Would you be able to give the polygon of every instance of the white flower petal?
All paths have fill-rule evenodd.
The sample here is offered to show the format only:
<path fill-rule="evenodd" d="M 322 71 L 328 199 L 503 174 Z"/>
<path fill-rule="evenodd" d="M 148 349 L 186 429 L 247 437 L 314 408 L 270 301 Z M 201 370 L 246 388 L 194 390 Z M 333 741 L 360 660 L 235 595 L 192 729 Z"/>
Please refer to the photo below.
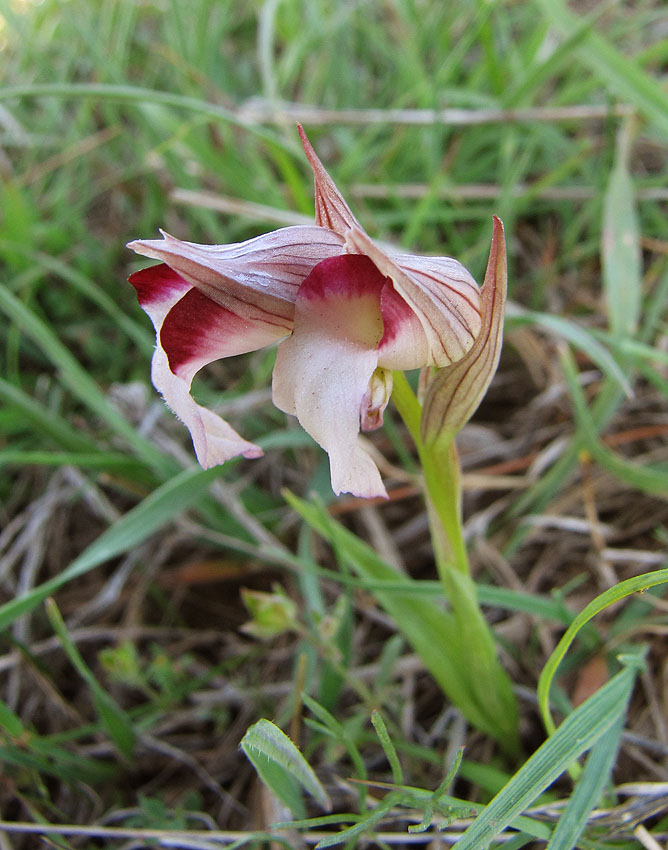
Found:
<path fill-rule="evenodd" d="M 378 361 L 378 345 L 383 334 L 380 300 L 384 280 L 366 257 L 344 255 L 318 264 L 300 289 L 296 303 L 294 333 L 279 345 L 273 380 L 273 399 L 278 408 L 297 416 L 302 426 L 329 453 L 332 487 L 336 493 L 347 492 L 367 498 L 387 495 L 377 468 L 371 457 L 359 446 L 360 416 L 368 404 L 369 385 Z"/>

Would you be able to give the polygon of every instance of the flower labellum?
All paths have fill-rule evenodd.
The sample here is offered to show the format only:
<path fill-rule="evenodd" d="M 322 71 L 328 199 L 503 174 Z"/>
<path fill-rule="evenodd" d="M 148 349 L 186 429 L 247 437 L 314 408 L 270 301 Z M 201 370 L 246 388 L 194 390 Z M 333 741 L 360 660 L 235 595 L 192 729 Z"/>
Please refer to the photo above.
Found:
<path fill-rule="evenodd" d="M 387 495 L 375 463 L 359 442 L 359 432 L 379 428 L 391 393 L 393 371 L 431 366 L 452 368 L 472 350 L 481 332 L 481 296 L 476 282 L 462 264 L 452 258 L 415 256 L 379 246 L 364 232 L 315 153 L 300 126 L 302 142 L 315 179 L 315 225 L 283 228 L 241 243 L 209 246 L 185 242 L 163 233 L 162 240 L 136 240 L 127 246 L 161 263 L 131 275 L 140 303 L 156 329 L 156 347 L 152 364 L 152 382 L 190 431 L 198 460 L 205 469 L 240 455 L 251 459 L 263 454 L 259 446 L 247 441 L 214 412 L 197 404 L 189 393 L 194 375 L 207 363 L 279 342 L 272 387 L 274 405 L 297 417 L 303 428 L 328 452 L 333 490 L 368 498 Z"/>

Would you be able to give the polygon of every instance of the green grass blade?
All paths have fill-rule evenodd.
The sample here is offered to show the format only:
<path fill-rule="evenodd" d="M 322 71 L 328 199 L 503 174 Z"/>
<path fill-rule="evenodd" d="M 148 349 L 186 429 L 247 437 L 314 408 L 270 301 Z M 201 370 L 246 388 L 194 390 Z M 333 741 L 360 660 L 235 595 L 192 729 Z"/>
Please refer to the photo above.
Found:
<path fill-rule="evenodd" d="M 135 743 L 135 734 L 131 720 L 98 682 L 69 635 L 66 625 L 53 599 L 48 599 L 46 604 L 47 614 L 54 630 L 60 640 L 66 655 L 79 674 L 89 686 L 98 715 L 103 726 L 119 751 L 128 759 L 132 757 Z"/>
<path fill-rule="evenodd" d="M 613 336 L 619 339 L 632 336 L 637 330 L 640 314 L 642 290 L 642 263 L 639 226 L 634 202 L 635 194 L 628 168 L 630 142 L 628 124 L 625 124 L 618 134 L 616 158 L 605 196 L 602 241 L 603 280 L 610 330 Z"/>
<path fill-rule="evenodd" d="M 138 86 L 97 83 L 38 83 L 26 85 L 7 86 L 0 89 L 0 100 L 46 97 L 52 97 L 62 99 L 90 99 L 96 102 L 106 101 L 116 103 L 157 104 L 175 108 L 242 127 L 258 137 L 277 146 L 289 149 L 285 141 L 275 134 L 233 112 L 224 106 L 186 95 Z M 293 150 L 297 150 L 296 140 Z"/>
<path fill-rule="evenodd" d="M 95 541 L 60 574 L 36 587 L 23 596 L 13 599 L 0 607 L 0 630 L 5 628 L 19 616 L 33 609 L 42 601 L 66 583 L 141 543 L 199 498 L 220 471 L 217 467 L 206 471 L 198 467 L 192 467 L 173 477 L 150 495 L 99 536 Z"/>
<path fill-rule="evenodd" d="M 72 466 L 91 469 L 113 470 L 119 472 L 131 473 L 136 482 L 138 474 L 144 467 L 139 468 L 136 460 L 120 453 L 103 451 L 95 452 L 53 452 L 34 450 L 7 449 L 0 451 L 0 467 L 7 465 L 20 466 Z"/>
<path fill-rule="evenodd" d="M 22 245 L 0 239 L 0 250 L 18 253 L 29 261 L 33 267 L 42 268 L 60 278 L 89 299 L 101 312 L 105 313 L 114 324 L 119 326 L 143 353 L 150 355 L 154 347 L 153 335 L 147 329 L 132 318 L 120 308 L 119 304 L 91 279 L 80 271 L 57 258 L 49 256 Z M 128 283 L 128 294 L 131 294 L 131 287 Z"/>
<path fill-rule="evenodd" d="M 596 462 L 630 486 L 668 500 L 668 470 L 645 466 L 629 461 L 601 444 L 598 439 L 597 430 L 578 381 L 576 367 L 570 352 L 564 350 L 561 357 L 564 374 L 569 387 L 576 421 L 579 427 L 580 445 L 588 450 Z"/>
<path fill-rule="evenodd" d="M 364 760 L 355 742 L 347 732 L 344 726 L 323 706 L 307 694 L 303 692 L 302 697 L 304 704 L 320 722 L 322 726 L 328 733 L 345 747 L 355 768 L 358 778 L 363 779 L 368 778 Z M 362 785 L 362 791 L 364 795 L 366 789 Z"/>
<path fill-rule="evenodd" d="M 335 549 L 358 575 L 366 579 L 396 584 L 404 581 L 405 593 L 384 592 L 380 584 L 374 590 L 375 597 L 395 622 L 443 690 L 473 725 L 493 736 L 504 746 L 510 746 L 515 737 L 514 716 L 510 713 L 499 713 L 496 709 L 497 694 L 487 694 L 483 697 L 478 693 L 472 680 L 467 638 L 452 615 L 414 590 L 413 585 L 420 585 L 399 574 L 376 554 L 374 550 L 331 518 L 322 510 L 299 499 L 288 492 L 285 497 L 291 505 L 313 528 L 333 545 Z"/>
<path fill-rule="evenodd" d="M 631 58 L 624 56 L 603 36 L 591 30 L 586 34 L 583 45 L 576 51 L 582 63 L 592 69 L 598 76 L 602 83 L 622 99 L 628 100 L 649 118 L 664 134 L 668 134 L 668 95 L 659 80 L 650 76 Z M 582 25 L 581 18 L 569 10 L 564 0 L 537 0 L 538 4 L 547 18 L 554 26 L 568 37 L 576 34 Z"/>
<path fill-rule="evenodd" d="M 621 736 L 624 726 L 624 717 L 621 713 L 619 718 L 604 737 L 599 738 L 592 748 L 581 776 L 558 822 L 548 846 L 546 850 L 572 850 L 576 845 L 585 828 L 590 813 L 597 804 L 608 781 L 617 756 Z"/>
<path fill-rule="evenodd" d="M 98 450 L 95 442 L 74 428 L 55 411 L 46 408 L 14 384 L 0 377 L 0 399 L 8 405 L 15 407 L 22 420 L 33 425 L 43 434 L 47 436 L 60 446 L 73 451 L 81 451 L 94 453 Z"/>
<path fill-rule="evenodd" d="M 0 309 L 22 329 L 39 346 L 58 372 L 63 382 L 70 390 L 76 396 L 104 421 L 131 446 L 136 455 L 153 468 L 163 473 L 173 465 L 122 416 L 101 391 L 97 384 L 56 336 L 48 324 L 31 311 L 14 295 L 7 288 L 0 286 Z"/>
<path fill-rule="evenodd" d="M 634 593 L 638 593 L 660 584 L 668 582 L 668 569 L 663 569 L 631 578 L 621 582 L 599 595 L 582 610 L 568 628 L 557 645 L 541 672 L 537 687 L 538 704 L 544 724 L 549 734 L 555 731 L 549 708 L 549 691 L 558 667 L 581 628 L 605 608 Z"/>
<path fill-rule="evenodd" d="M 466 831 L 457 845 L 458 850 L 479 850 L 484 847 L 524 810 L 583 753 L 590 749 L 597 741 L 615 725 L 624 714 L 636 676 L 636 664 L 631 664 L 617 674 L 597 692 L 569 715 L 554 734 L 532 755 Z"/>
<path fill-rule="evenodd" d="M 529 311 L 522 311 L 519 315 L 515 314 L 508 323 L 509 328 L 528 323 L 532 323 L 538 325 L 557 337 L 567 340 L 584 353 L 593 363 L 597 365 L 606 376 L 617 383 L 629 398 L 632 394 L 632 390 L 625 372 L 607 348 L 591 333 L 587 329 L 564 317 L 558 315 Z"/>
<path fill-rule="evenodd" d="M 241 742 L 241 748 L 252 763 L 256 765 L 256 756 L 259 754 L 278 767 L 309 793 L 324 809 L 331 810 L 331 801 L 309 764 L 299 750 L 285 733 L 269 720 L 261 719 L 247 730 Z M 283 792 L 281 786 L 275 784 L 270 788 L 281 800 Z"/>
<path fill-rule="evenodd" d="M 392 780 L 394 784 L 399 785 L 403 784 L 403 779 L 401 767 L 395 747 L 392 741 L 381 713 L 376 708 L 371 714 L 371 721 L 373 725 L 389 764 L 392 772 Z"/>

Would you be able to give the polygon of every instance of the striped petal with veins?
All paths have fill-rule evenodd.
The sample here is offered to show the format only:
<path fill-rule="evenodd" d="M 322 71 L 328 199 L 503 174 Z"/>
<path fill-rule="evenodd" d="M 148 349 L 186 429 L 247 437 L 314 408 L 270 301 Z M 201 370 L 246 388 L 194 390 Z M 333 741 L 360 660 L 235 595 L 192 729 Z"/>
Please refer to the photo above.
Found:
<path fill-rule="evenodd" d="M 365 497 L 387 496 L 375 463 L 359 442 L 359 433 L 379 427 L 391 393 L 391 370 L 451 365 L 465 357 L 481 330 L 479 288 L 467 270 L 456 260 L 403 254 L 375 243 L 365 234 L 299 127 L 306 154 L 315 176 L 316 225 L 284 228 L 239 244 L 206 246 L 182 241 L 164 233 L 162 240 L 137 240 L 128 245 L 138 253 L 161 262 L 130 277 L 157 333 L 151 380 L 190 431 L 199 463 L 206 469 L 239 455 L 249 458 L 261 456 L 261 448 L 248 442 L 215 413 L 197 404 L 189 393 L 193 376 L 208 362 L 267 346 L 280 340 L 273 380 L 273 400 L 278 408 L 297 417 L 304 428 L 329 454 L 333 490 Z"/>

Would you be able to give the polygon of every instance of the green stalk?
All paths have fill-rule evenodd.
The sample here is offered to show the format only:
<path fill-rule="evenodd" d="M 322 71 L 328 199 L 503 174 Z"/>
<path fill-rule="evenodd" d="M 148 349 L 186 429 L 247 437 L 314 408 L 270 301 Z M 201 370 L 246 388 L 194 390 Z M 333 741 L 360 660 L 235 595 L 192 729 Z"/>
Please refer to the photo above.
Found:
<path fill-rule="evenodd" d="M 436 565 L 443 588 L 458 626 L 457 633 L 459 639 L 448 646 L 447 651 L 458 659 L 458 665 L 469 670 L 470 697 L 498 722 L 498 739 L 504 742 L 504 748 L 510 754 L 516 754 L 519 748 L 517 722 L 517 707 L 510 680 L 498 660 L 493 634 L 480 608 L 475 584 L 471 577 L 461 518 L 461 487 L 459 461 L 453 436 L 445 437 L 425 447 L 420 435 L 421 407 L 404 374 L 396 372 L 394 378 L 392 398 L 416 445 L 424 475 L 425 493 Z"/>
<path fill-rule="evenodd" d="M 462 531 L 460 469 L 454 438 L 439 441 L 428 447 L 423 444 L 420 434 L 421 407 L 403 372 L 395 372 L 392 398 L 415 443 L 423 472 L 432 536 L 439 575 L 444 584 L 448 585 L 447 576 L 450 570 L 455 569 L 465 575 L 470 575 L 469 563 Z"/>

